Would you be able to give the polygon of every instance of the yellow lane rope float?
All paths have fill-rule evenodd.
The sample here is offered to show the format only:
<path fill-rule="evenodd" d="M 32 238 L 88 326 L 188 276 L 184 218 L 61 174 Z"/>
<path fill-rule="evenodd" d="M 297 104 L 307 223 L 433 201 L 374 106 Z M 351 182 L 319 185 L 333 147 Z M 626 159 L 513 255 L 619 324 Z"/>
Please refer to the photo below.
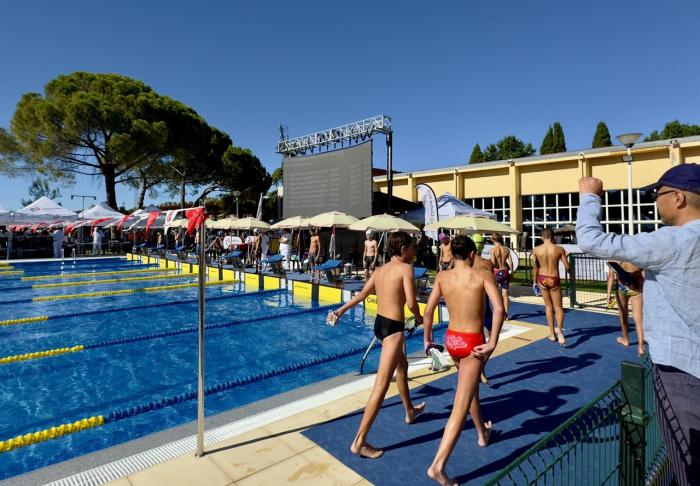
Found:
<path fill-rule="evenodd" d="M 9 356 L 0 358 L 0 364 L 7 364 L 16 362 L 29 360 L 71 353 L 79 352 L 84 350 L 84 345 L 77 345 L 77 346 L 62 348 L 58 348 L 42 351 Z"/>
<path fill-rule="evenodd" d="M 46 280 L 70 278 L 96 276 L 116 275 L 151 272 L 172 272 L 178 270 L 175 268 L 151 268 L 149 269 L 140 269 L 116 271 L 90 272 L 66 274 L 54 275 L 44 275 L 23 277 L 19 280 L 26 281 L 31 281 Z"/>
<path fill-rule="evenodd" d="M 173 285 L 149 287 L 134 289 L 129 289 L 92 292 L 76 294 L 56 295 L 36 297 L 32 298 L 32 302 L 37 302 L 61 300 L 95 297 L 123 295 L 144 292 L 154 292 L 165 291 L 188 288 L 198 286 L 197 282 L 192 283 L 178 284 Z M 236 279 L 206 282 L 205 285 L 209 286 L 214 285 L 223 285 L 237 283 Z"/>
<path fill-rule="evenodd" d="M 74 433 L 103 425 L 104 419 L 103 415 L 98 415 L 76 421 L 72 423 L 63 424 L 57 427 L 53 427 L 36 432 L 17 436 L 13 438 L 0 442 L 0 452 L 7 452 L 19 448 L 42 442 L 66 435 Z"/>
<path fill-rule="evenodd" d="M 0 276 L 12 276 L 23 275 L 24 273 L 23 271 L 19 270 L 11 270 L 7 271 L 0 271 Z"/>
<path fill-rule="evenodd" d="M 41 316 L 37 316 L 20 318 L 4 320 L 0 320 L 0 326 L 4 326 L 20 324 L 27 324 L 31 323 L 47 321 L 50 317 L 47 315 L 43 315 Z"/>
<path fill-rule="evenodd" d="M 120 278 L 116 278 L 97 280 L 91 280 L 71 282 L 66 282 L 42 284 L 33 284 L 31 289 L 55 288 L 76 286 L 95 285 L 119 283 L 126 282 L 137 281 L 156 280 L 174 278 L 179 278 L 193 275 L 193 273 L 185 272 L 184 273 L 164 275 L 141 276 Z"/>

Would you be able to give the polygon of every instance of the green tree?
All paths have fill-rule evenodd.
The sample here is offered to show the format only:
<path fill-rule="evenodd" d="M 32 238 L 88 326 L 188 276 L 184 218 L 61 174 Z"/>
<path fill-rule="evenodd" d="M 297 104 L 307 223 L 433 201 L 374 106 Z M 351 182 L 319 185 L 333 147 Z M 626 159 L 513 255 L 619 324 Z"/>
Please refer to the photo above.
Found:
<path fill-rule="evenodd" d="M 56 178 L 70 178 L 77 174 L 103 177 L 107 203 L 112 207 L 116 207 L 115 185 L 133 178 L 136 170 L 159 158 L 164 158 L 183 151 L 202 137 L 209 139 L 208 126 L 194 110 L 170 98 L 160 95 L 140 81 L 116 74 L 94 74 L 83 71 L 57 77 L 46 84 L 43 94 L 29 93 L 22 96 L 11 122 L 11 133 L 6 131 L 0 137 L 1 165 L 10 176 L 20 166 L 33 169 Z M 185 132 L 172 128 L 198 124 L 202 130 Z"/>
<path fill-rule="evenodd" d="M 679 120 L 674 120 L 666 124 L 661 132 L 653 131 L 649 136 L 644 139 L 645 142 L 651 141 L 664 140 L 700 135 L 700 125 L 694 125 L 681 123 Z"/>
<path fill-rule="evenodd" d="M 49 182 L 49 178 L 39 177 L 35 177 L 28 189 L 29 199 L 22 199 L 21 202 L 22 206 L 26 206 L 37 200 L 39 198 L 44 196 L 53 199 L 61 198 L 61 192 L 59 188 L 51 188 Z"/>
<path fill-rule="evenodd" d="M 525 144 L 522 140 L 512 135 L 508 135 L 498 141 L 494 144 L 489 144 L 484 152 L 484 161 L 506 160 L 530 156 L 535 153 L 535 148 L 529 143 Z"/>
<path fill-rule="evenodd" d="M 607 126 L 602 120 L 597 124 L 596 129 L 592 143 L 592 148 L 599 148 L 612 146 L 611 136 Z"/>
<path fill-rule="evenodd" d="M 271 178 L 271 183 L 276 186 L 279 186 L 283 184 L 283 166 L 281 166 L 278 168 L 272 173 Z"/>
<path fill-rule="evenodd" d="M 552 149 L 553 137 L 553 130 L 550 124 L 540 147 L 540 154 L 543 155 L 553 153 Z"/>
<path fill-rule="evenodd" d="M 552 147 L 551 145 L 552 153 L 559 153 L 566 152 L 567 149 L 566 146 L 564 133 L 561 125 L 558 121 L 553 124 L 552 129 Z"/>
<path fill-rule="evenodd" d="M 469 160 L 469 164 L 472 164 L 481 162 L 484 160 L 484 156 L 481 149 L 480 145 L 477 143 L 474 147 L 471 153 Z"/>

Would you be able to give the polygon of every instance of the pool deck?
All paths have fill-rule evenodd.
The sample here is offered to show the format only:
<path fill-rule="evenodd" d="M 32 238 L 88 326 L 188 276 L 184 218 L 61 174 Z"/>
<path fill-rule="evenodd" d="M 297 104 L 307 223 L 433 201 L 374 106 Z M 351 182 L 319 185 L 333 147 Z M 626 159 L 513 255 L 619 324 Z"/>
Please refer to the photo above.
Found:
<path fill-rule="evenodd" d="M 316 425 L 329 422 L 362 408 L 370 394 L 373 377 L 369 376 L 366 387 L 350 395 L 270 423 L 208 447 L 204 457 L 198 458 L 191 454 L 183 455 L 164 463 L 108 483 L 115 486 L 178 485 L 205 484 L 214 486 L 235 485 L 289 484 L 320 485 L 358 485 L 372 484 L 302 434 L 305 430 Z M 494 356 L 504 354 L 544 338 L 548 331 L 541 325 L 512 321 L 515 325 L 527 328 L 525 332 L 514 338 L 503 340 Z M 455 372 L 454 366 L 444 373 L 434 373 L 423 367 L 410 372 L 409 387 L 413 389 L 443 378 Z M 396 386 L 393 382 L 387 395 L 387 399 L 399 395 Z"/>

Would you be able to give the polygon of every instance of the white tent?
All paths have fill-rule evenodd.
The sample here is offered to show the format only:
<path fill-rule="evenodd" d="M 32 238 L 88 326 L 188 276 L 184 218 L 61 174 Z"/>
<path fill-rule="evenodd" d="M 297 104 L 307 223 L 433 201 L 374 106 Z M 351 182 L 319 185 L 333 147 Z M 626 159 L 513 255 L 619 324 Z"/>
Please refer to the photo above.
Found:
<path fill-rule="evenodd" d="M 464 215 L 482 217 L 493 219 L 498 219 L 495 214 L 482 210 L 476 208 L 462 201 L 447 191 L 437 199 L 438 213 L 439 220 L 444 220 L 455 216 Z M 421 224 L 425 222 L 425 209 L 421 207 L 400 216 L 401 218 L 416 224 Z"/>
<path fill-rule="evenodd" d="M 49 198 L 42 196 L 37 200 L 24 208 L 16 211 L 12 220 L 14 224 L 26 224 L 47 223 L 66 222 L 78 220 L 77 214 L 59 205 Z"/>
<path fill-rule="evenodd" d="M 140 209 L 131 214 L 128 220 L 124 225 L 124 229 L 129 230 L 145 228 L 150 214 L 152 212 L 160 212 L 156 220 L 152 224 L 151 228 L 161 228 L 164 226 L 166 213 L 161 211 L 159 207 L 151 205 L 143 209 Z"/>
<path fill-rule="evenodd" d="M 86 210 L 81 213 L 79 213 L 79 217 L 84 220 L 91 220 L 107 218 L 122 218 L 124 215 L 108 206 L 106 202 L 101 202 L 94 205 L 90 208 Z"/>
<path fill-rule="evenodd" d="M 10 219 L 10 211 L 1 206 L 0 207 L 0 224 L 8 224 Z"/>

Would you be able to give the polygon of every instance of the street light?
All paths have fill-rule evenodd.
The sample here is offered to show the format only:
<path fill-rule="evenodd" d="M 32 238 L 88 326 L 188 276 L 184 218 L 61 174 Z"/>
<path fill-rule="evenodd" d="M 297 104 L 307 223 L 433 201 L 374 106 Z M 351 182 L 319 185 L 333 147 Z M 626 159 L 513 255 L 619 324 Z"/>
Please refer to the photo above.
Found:
<path fill-rule="evenodd" d="M 232 191 L 232 195 L 235 197 L 236 201 L 236 217 L 238 220 L 239 216 L 239 208 L 238 201 L 239 203 L 239 198 L 241 195 L 242 194 L 241 191 Z"/>
<path fill-rule="evenodd" d="M 85 210 L 85 198 L 91 198 L 96 201 L 96 197 L 92 195 L 71 194 L 71 201 L 75 198 L 82 198 L 82 209 L 79 218 L 82 222 L 83 217 L 82 214 Z M 82 224 L 79 228 L 79 235 L 78 252 L 80 253 L 83 236 Z"/>
<path fill-rule="evenodd" d="M 627 152 L 626 156 L 623 156 L 623 161 L 627 161 L 628 173 L 628 203 L 629 209 L 628 234 L 632 235 L 634 228 L 634 215 L 632 195 L 632 159 L 631 148 L 639 139 L 643 135 L 640 133 L 628 133 L 616 136 L 617 140 L 627 148 Z"/>

